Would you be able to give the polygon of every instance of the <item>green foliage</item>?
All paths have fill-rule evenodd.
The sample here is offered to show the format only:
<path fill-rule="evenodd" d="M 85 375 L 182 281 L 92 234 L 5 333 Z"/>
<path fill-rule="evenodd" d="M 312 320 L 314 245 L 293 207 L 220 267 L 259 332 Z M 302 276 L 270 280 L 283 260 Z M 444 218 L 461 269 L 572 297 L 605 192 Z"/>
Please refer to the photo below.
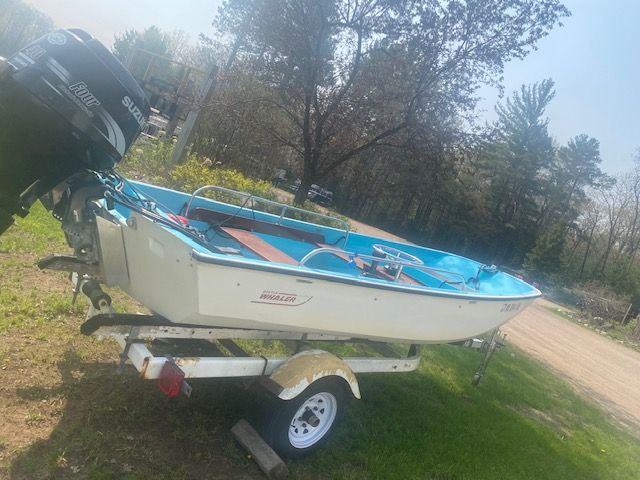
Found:
<path fill-rule="evenodd" d="M 638 309 L 640 309 L 640 266 L 627 255 L 620 255 L 619 257 L 610 262 L 608 267 L 605 272 L 604 283 L 619 294 L 630 297 Z"/>
<path fill-rule="evenodd" d="M 302 203 L 311 184 L 323 179 L 343 165 L 391 145 L 416 146 L 406 139 L 418 139 L 418 144 L 431 134 L 432 119 L 436 118 L 460 134 L 462 123 L 460 120 L 471 113 L 477 101 L 476 92 L 482 84 L 496 84 L 507 60 L 524 57 L 569 11 L 557 0 L 534 1 L 525 3 L 508 0 L 425 2 L 421 0 L 398 2 L 393 0 L 355 2 L 345 0 L 304 0 L 296 3 L 284 0 L 231 0 L 224 3 L 215 24 L 234 43 L 228 47 L 238 52 L 239 61 L 246 72 L 261 85 L 244 103 L 266 103 L 284 115 L 285 122 L 272 122 L 266 115 L 260 123 L 260 127 L 288 148 L 298 164 L 301 182 L 295 201 Z M 431 137 L 428 142 L 431 145 L 442 143 Z M 237 51 L 232 47 L 241 43 L 243 48 Z M 243 136 L 233 142 L 248 142 Z"/>
<path fill-rule="evenodd" d="M 272 201 L 282 203 L 275 190 L 269 182 L 252 178 L 234 169 L 213 167 L 210 159 L 191 153 L 187 157 L 187 161 L 172 168 L 170 162 L 173 150 L 173 143 L 165 141 L 145 138 L 139 140 L 129 151 L 123 161 L 118 167 L 119 172 L 130 178 L 190 193 L 205 185 L 212 185 L 246 193 Z M 255 201 L 245 204 L 246 197 L 222 192 L 208 191 L 203 196 L 239 206 L 243 205 L 257 210 L 279 215 L 282 208 Z M 289 210 L 285 216 L 291 218 L 334 227 L 343 228 L 343 224 L 330 219 L 324 218 L 308 213 Z M 348 223 L 347 218 L 334 212 L 326 213 L 326 209 L 322 209 L 309 201 L 305 201 L 302 208 L 311 212 L 324 213 Z"/>
<path fill-rule="evenodd" d="M 172 142 L 153 139 L 140 139 L 130 150 L 117 169 L 125 176 L 190 193 L 205 185 L 215 185 L 242 192 L 248 193 L 272 200 L 278 199 L 270 183 L 265 181 L 252 179 L 236 170 L 213 167 L 211 160 L 194 154 L 189 154 L 185 163 L 172 167 L 170 163 L 174 147 Z"/>
<path fill-rule="evenodd" d="M 158 55 L 166 56 L 170 54 L 169 47 L 169 40 L 168 35 L 155 26 L 150 26 L 141 32 L 131 29 L 126 31 L 120 35 L 116 35 L 113 43 L 112 52 L 121 62 L 126 63 L 135 49 L 142 49 Z"/>
<path fill-rule="evenodd" d="M 548 182 L 542 173 L 550 168 L 554 154 L 552 141 L 547 129 L 548 120 L 544 116 L 544 112 L 555 95 L 553 80 L 548 79 L 530 86 L 523 86 L 502 104 L 497 106 L 498 120 L 495 125 L 495 138 L 486 144 L 483 154 L 482 170 L 489 184 L 489 200 L 492 213 L 490 220 L 494 227 L 493 253 L 509 264 L 520 264 L 525 254 L 532 246 L 540 226 L 536 219 L 539 205 L 537 199 L 543 193 Z"/>
<path fill-rule="evenodd" d="M 112 48 L 112 52 L 122 63 L 126 64 L 134 49 L 138 43 L 140 35 L 136 30 L 130 29 L 119 35 L 115 35 L 115 36 Z"/>
<path fill-rule="evenodd" d="M 554 178 L 559 187 L 564 187 L 564 201 L 562 207 L 567 208 L 571 207 L 571 201 L 575 195 L 583 201 L 586 187 L 592 187 L 596 188 L 610 185 L 614 180 L 599 169 L 602 161 L 600 154 L 600 145 L 598 140 L 585 134 L 580 134 L 570 139 L 567 145 L 558 149 L 554 164 Z"/>
<path fill-rule="evenodd" d="M 188 161 L 183 164 L 176 166 L 171 172 L 171 179 L 170 186 L 177 189 L 188 192 L 192 192 L 205 185 L 215 185 L 227 188 L 241 192 L 249 193 L 260 197 L 272 200 L 278 200 L 270 183 L 262 180 L 255 180 L 250 178 L 235 170 L 230 169 L 212 168 L 208 166 L 200 159 L 191 156 Z"/>
<path fill-rule="evenodd" d="M 118 167 L 118 171 L 124 175 L 133 179 L 144 181 L 155 184 L 166 186 L 170 178 L 170 161 L 174 146 L 172 142 L 154 139 L 140 138 L 129 150 L 123 160 Z"/>
<path fill-rule="evenodd" d="M 542 277 L 557 273 L 561 270 L 564 247 L 566 238 L 563 229 L 560 225 L 555 225 L 538 238 L 533 248 L 527 255 L 523 266 L 527 270 L 532 273 Z"/>

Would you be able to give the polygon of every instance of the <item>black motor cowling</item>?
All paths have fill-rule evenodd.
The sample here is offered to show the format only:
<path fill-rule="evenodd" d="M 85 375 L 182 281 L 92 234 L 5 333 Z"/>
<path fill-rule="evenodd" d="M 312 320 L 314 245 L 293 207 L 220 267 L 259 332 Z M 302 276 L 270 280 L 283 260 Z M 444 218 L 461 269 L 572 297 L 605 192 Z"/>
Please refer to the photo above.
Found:
<path fill-rule="evenodd" d="M 10 225 L 14 214 L 25 215 L 29 207 L 36 199 L 73 174 L 82 170 L 105 171 L 112 169 L 122 158 L 143 127 L 149 110 L 149 106 L 143 91 L 123 65 L 98 41 L 82 30 L 70 29 L 49 33 L 6 60 L 0 59 L 0 234 Z"/>

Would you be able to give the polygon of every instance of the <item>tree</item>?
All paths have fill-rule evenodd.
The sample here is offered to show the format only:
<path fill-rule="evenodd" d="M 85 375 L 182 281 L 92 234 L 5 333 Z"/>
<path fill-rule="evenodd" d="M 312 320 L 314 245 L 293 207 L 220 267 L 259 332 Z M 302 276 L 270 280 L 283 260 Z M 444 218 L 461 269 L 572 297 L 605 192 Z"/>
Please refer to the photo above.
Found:
<path fill-rule="evenodd" d="M 483 171 L 489 185 L 490 203 L 495 231 L 495 241 L 494 254 L 498 259 L 519 265 L 527 251 L 533 246 L 538 232 L 538 219 L 540 212 L 538 201 L 548 188 L 548 173 L 554 157 L 553 143 L 547 129 L 548 121 L 544 116 L 545 110 L 555 95 L 551 78 L 530 86 L 524 85 L 502 104 L 496 107 L 498 118 L 495 124 L 491 141 L 487 143 L 483 157 Z"/>
<path fill-rule="evenodd" d="M 604 215 L 606 226 L 606 245 L 596 267 L 596 271 L 601 275 L 604 275 L 609 257 L 623 235 L 624 227 L 625 213 L 631 199 L 625 187 L 624 182 L 616 182 L 615 189 L 610 192 L 605 190 L 600 192 L 599 198 L 599 202 L 604 211 Z"/>
<path fill-rule="evenodd" d="M 148 52 L 176 61 L 198 66 L 204 69 L 213 62 L 215 57 L 214 46 L 209 38 L 200 35 L 198 43 L 192 44 L 189 35 L 182 30 L 164 31 L 155 26 L 150 26 L 141 32 L 133 29 L 127 30 L 119 35 L 115 35 L 112 52 L 122 63 L 128 63 L 136 49 L 142 49 Z"/>
<path fill-rule="evenodd" d="M 583 223 L 582 233 L 586 238 L 586 247 L 581 262 L 577 278 L 580 282 L 583 278 L 583 277 L 587 260 L 591 252 L 594 238 L 594 234 L 601 218 L 601 212 L 593 202 L 590 202 L 584 214 Z"/>
<path fill-rule="evenodd" d="M 115 35 L 112 48 L 112 52 L 121 62 L 126 64 L 132 54 L 133 50 L 141 43 L 140 34 L 137 30 L 130 29 L 119 35 Z"/>
<path fill-rule="evenodd" d="M 611 184 L 612 179 L 601 171 L 600 166 L 601 160 L 598 140 L 582 133 L 569 140 L 568 144 L 558 150 L 552 169 L 552 175 L 558 195 L 556 207 L 560 216 L 566 221 L 571 220 L 576 216 L 580 205 L 585 199 L 585 188 L 600 188 Z"/>
<path fill-rule="evenodd" d="M 251 64 L 257 79 L 274 95 L 254 101 L 271 103 L 290 118 L 286 128 L 269 128 L 272 135 L 296 153 L 302 164 L 302 182 L 296 196 L 296 202 L 304 201 L 309 186 L 345 163 L 402 135 L 415 124 L 416 119 L 436 103 L 445 104 L 457 115 L 467 115 L 475 104 L 475 92 L 481 83 L 497 83 L 505 61 L 524 57 L 535 45 L 569 11 L 557 1 L 470 0 L 464 3 L 454 1 L 442 2 L 413 0 L 226 0 L 216 23 L 220 30 L 229 37 L 242 36 L 245 44 L 239 60 Z M 390 88 L 395 94 L 388 97 Z"/>
<path fill-rule="evenodd" d="M 626 214 L 624 218 L 623 236 L 619 246 L 620 253 L 628 255 L 631 263 L 635 261 L 637 252 L 640 247 L 640 152 L 636 152 L 634 168 L 618 182 L 622 185 L 627 193 L 629 200 Z"/>
<path fill-rule="evenodd" d="M 563 253 L 566 239 L 564 229 L 559 225 L 555 225 L 537 239 L 534 247 L 527 255 L 523 266 L 527 270 L 542 277 L 559 272 L 561 270 Z"/>
<path fill-rule="evenodd" d="M 567 259 L 568 268 L 567 277 L 572 277 L 579 281 L 595 281 L 624 294 L 633 294 L 640 289 L 640 284 L 636 282 L 640 266 L 637 255 L 640 244 L 640 169 L 637 163 L 632 169 L 614 179 L 608 177 L 596 187 L 588 187 L 582 201 L 573 208 L 580 212 L 570 232 L 575 232 L 574 244 Z"/>
<path fill-rule="evenodd" d="M 172 46 L 171 41 L 170 34 L 164 32 L 155 26 L 150 26 L 141 32 L 134 30 L 126 30 L 123 34 L 115 36 L 112 51 L 117 58 L 124 63 L 128 61 L 130 56 L 135 49 L 143 49 L 147 51 L 161 56 L 172 57 L 173 53 L 170 46 L 175 50 L 180 47 L 174 43 Z"/>
<path fill-rule="evenodd" d="M 291 153 L 263 127 L 267 124 L 275 126 L 281 123 L 286 124 L 287 119 L 282 111 L 265 102 L 258 103 L 245 101 L 248 98 L 269 95 L 248 73 L 236 68 L 232 71 L 222 72 L 218 80 L 214 97 L 208 107 L 204 109 L 193 141 L 192 150 L 228 167 L 237 168 L 254 176 L 271 179 L 276 168 L 290 168 L 289 159 Z"/>
<path fill-rule="evenodd" d="M 12 55 L 25 46 L 39 37 L 54 29 L 54 25 L 52 19 L 21 0 L 2 0 L 0 3 L 0 56 L 8 56 Z"/>

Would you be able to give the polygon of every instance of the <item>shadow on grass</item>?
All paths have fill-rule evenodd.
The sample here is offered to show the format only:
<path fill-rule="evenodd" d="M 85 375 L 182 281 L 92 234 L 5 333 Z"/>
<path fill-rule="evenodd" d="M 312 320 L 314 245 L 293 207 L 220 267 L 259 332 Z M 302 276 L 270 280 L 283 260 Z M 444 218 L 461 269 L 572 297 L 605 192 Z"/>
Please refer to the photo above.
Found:
<path fill-rule="evenodd" d="M 148 479 L 195 479 L 262 478 L 259 472 L 235 445 L 228 429 L 239 419 L 244 417 L 253 422 L 252 412 L 259 416 L 264 399 L 254 389 L 245 389 L 242 382 L 225 380 L 193 381 L 194 391 L 191 398 L 166 399 L 153 382 L 140 380 L 130 366 L 121 377 L 117 375 L 113 364 L 84 363 L 73 351 L 67 351 L 58 365 L 63 384 L 51 389 L 32 387 L 19 390 L 19 395 L 28 400 L 45 400 L 62 395 L 66 400 L 66 405 L 57 425 L 48 439 L 36 442 L 15 457 L 10 470 L 11 479 L 65 478 L 82 479 Z"/>
<path fill-rule="evenodd" d="M 352 403 L 348 414 L 327 447 L 303 460 L 289 462 L 293 478 L 466 479 L 585 479 L 638 478 L 638 468 L 629 468 L 629 463 L 640 451 L 622 433 L 608 426 L 602 414 L 572 394 L 563 383 L 521 357 L 501 353 L 481 388 L 470 387 L 470 376 L 480 357 L 445 346 L 427 349 L 421 370 L 410 374 L 360 375 L 364 400 Z M 49 438 L 35 443 L 17 456 L 11 467 L 11 479 L 64 478 L 162 478 L 262 478 L 256 468 L 235 445 L 228 430 L 241 417 L 257 423 L 265 410 L 266 397 L 236 380 L 195 381 L 192 399 L 165 399 L 151 382 L 142 381 L 131 373 L 118 378 L 114 373 L 115 366 L 84 363 L 70 350 L 58 365 L 63 377 L 62 385 L 54 389 L 27 388 L 19 392 L 24 398 L 37 399 L 63 394 L 67 403 L 59 423 Z"/>
<path fill-rule="evenodd" d="M 509 348 L 497 354 L 482 384 L 478 388 L 471 386 L 471 377 L 480 359 L 477 353 L 447 345 L 426 348 L 421 368 L 417 372 L 403 375 L 359 375 L 364 399 L 354 403 L 349 414 L 337 433 L 336 440 L 308 461 L 291 463 L 290 467 L 297 476 L 315 478 L 321 472 L 329 472 L 332 478 L 422 479 L 640 479 L 640 447 L 633 438 L 611 426 L 603 413 L 574 394 L 565 383 L 525 357 Z"/>

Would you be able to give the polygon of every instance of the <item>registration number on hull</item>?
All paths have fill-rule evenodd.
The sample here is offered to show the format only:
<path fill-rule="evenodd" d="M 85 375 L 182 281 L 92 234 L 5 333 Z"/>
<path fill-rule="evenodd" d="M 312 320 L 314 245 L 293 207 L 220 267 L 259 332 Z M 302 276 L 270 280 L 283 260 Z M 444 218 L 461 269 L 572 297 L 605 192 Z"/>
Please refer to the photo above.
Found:
<path fill-rule="evenodd" d="M 504 303 L 501 308 L 499 312 L 509 312 L 516 311 L 520 309 L 520 304 L 518 303 Z"/>

